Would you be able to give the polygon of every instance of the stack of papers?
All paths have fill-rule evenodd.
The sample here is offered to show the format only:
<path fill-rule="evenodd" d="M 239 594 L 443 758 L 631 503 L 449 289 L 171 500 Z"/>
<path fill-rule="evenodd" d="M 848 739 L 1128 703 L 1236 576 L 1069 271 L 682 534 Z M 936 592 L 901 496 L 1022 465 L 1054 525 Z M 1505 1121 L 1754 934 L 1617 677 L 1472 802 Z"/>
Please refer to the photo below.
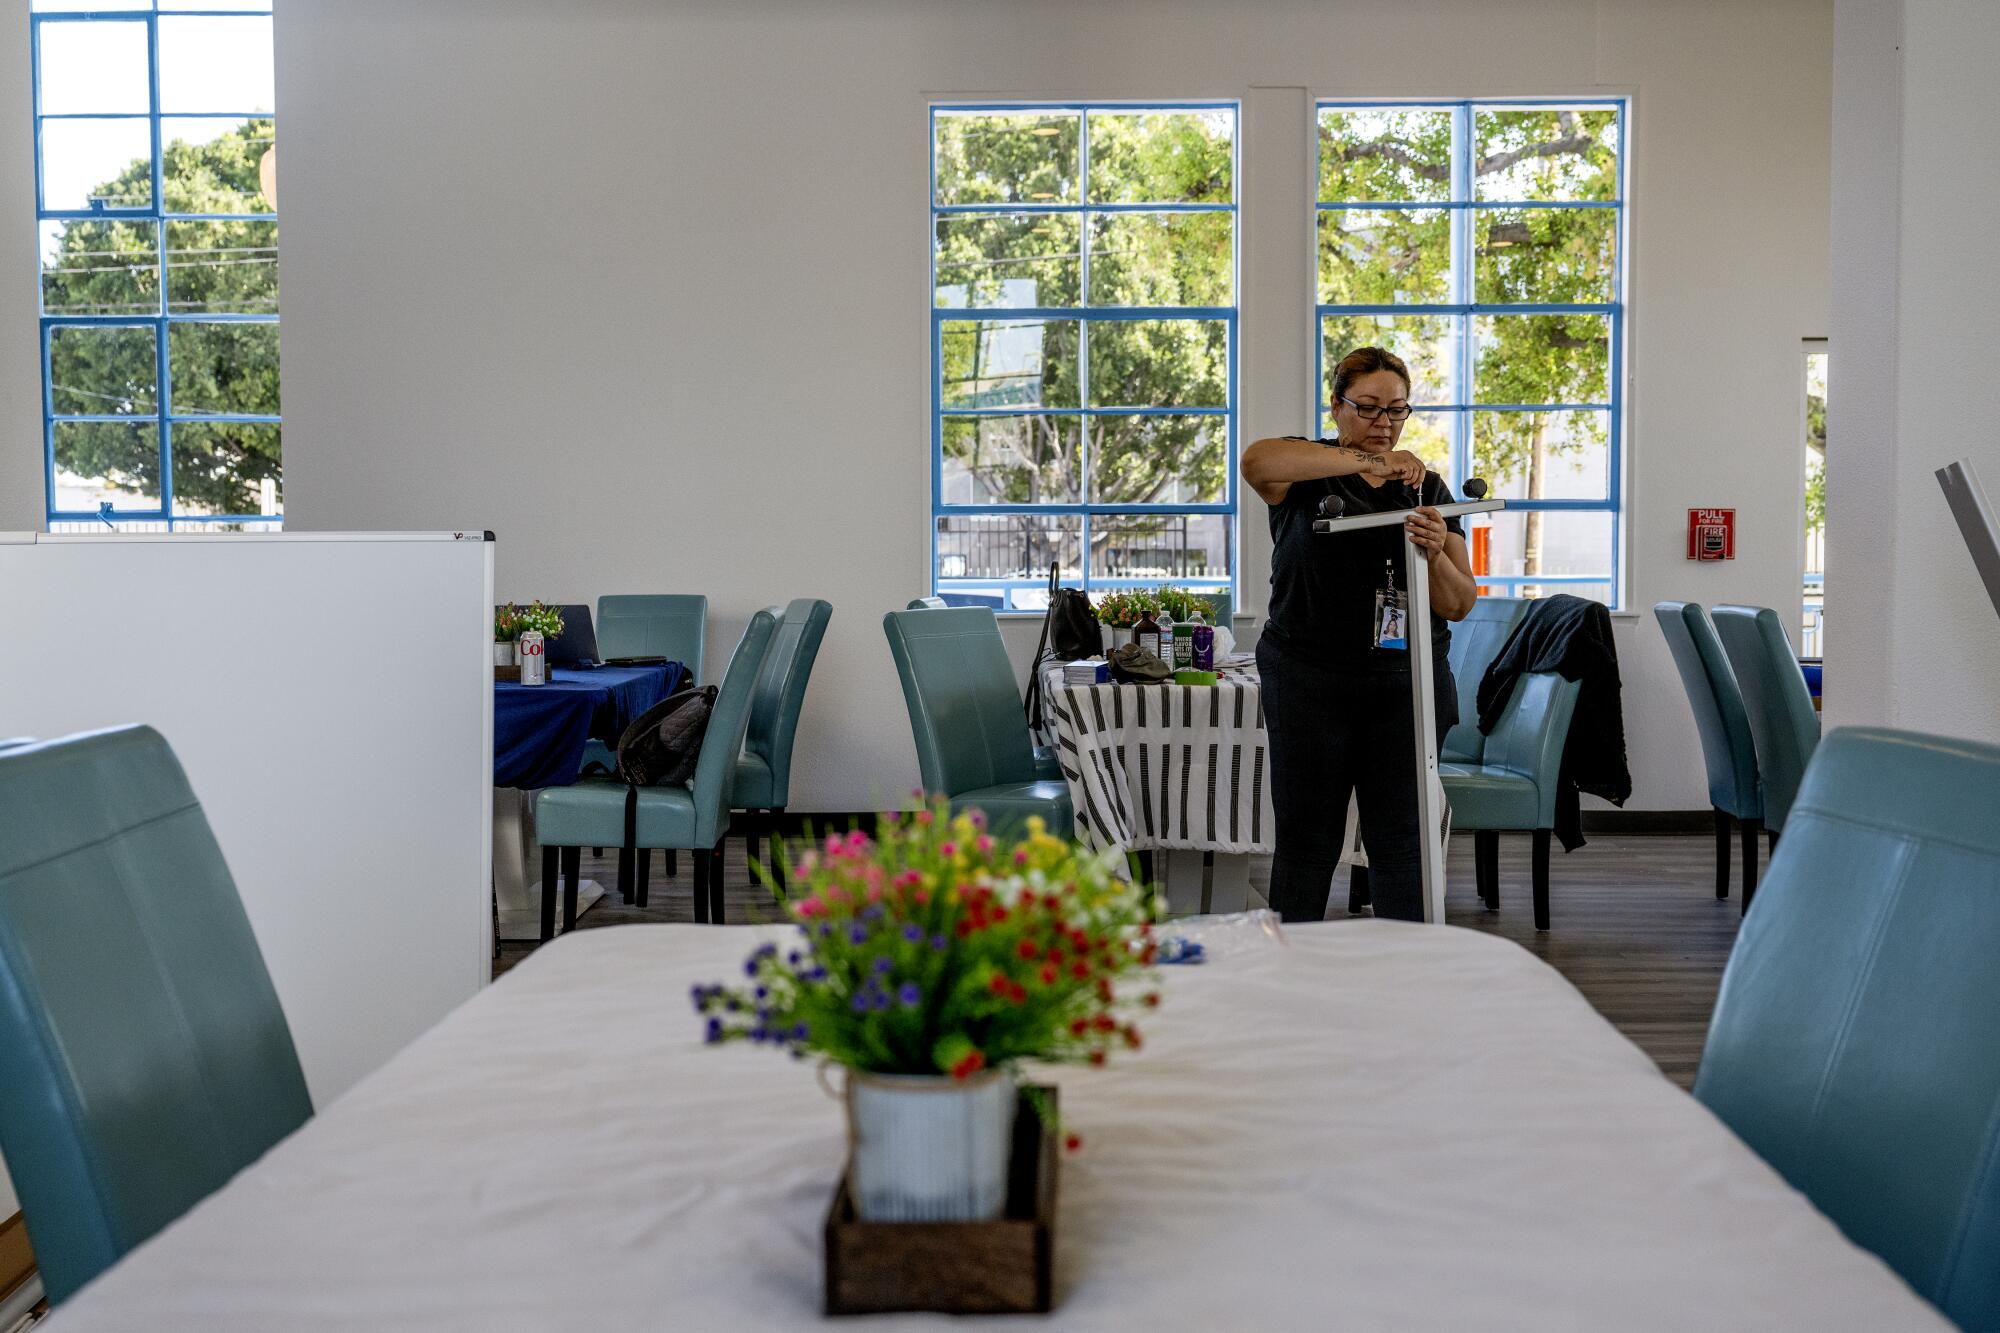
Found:
<path fill-rule="evenodd" d="M 1110 678 L 1108 662 L 1100 658 L 1073 661 L 1063 664 L 1063 682 L 1066 686 L 1089 685 L 1108 682 Z"/>

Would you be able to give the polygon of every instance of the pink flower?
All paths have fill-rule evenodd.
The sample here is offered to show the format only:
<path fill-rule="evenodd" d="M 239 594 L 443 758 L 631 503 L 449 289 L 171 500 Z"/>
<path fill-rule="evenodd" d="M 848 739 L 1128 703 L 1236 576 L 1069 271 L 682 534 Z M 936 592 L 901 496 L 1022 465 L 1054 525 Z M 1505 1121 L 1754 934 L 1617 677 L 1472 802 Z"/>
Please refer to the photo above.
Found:
<path fill-rule="evenodd" d="M 830 856 L 838 856 L 842 853 L 843 847 L 842 841 L 837 834 L 828 834 L 825 843 L 825 851 Z"/>
<path fill-rule="evenodd" d="M 850 832 L 846 844 L 852 849 L 859 850 L 867 847 L 868 839 L 859 828 Z"/>
<path fill-rule="evenodd" d="M 810 897 L 799 902 L 796 909 L 799 916 L 808 918 L 822 913 L 825 909 L 825 905 L 816 897 Z"/>
<path fill-rule="evenodd" d="M 983 830 L 986 826 L 987 820 L 982 810 L 975 809 L 970 814 L 970 818 L 974 828 Z"/>
<path fill-rule="evenodd" d="M 916 811 L 915 820 L 919 825 L 928 826 L 934 821 L 931 813 L 928 809 Z"/>
<path fill-rule="evenodd" d="M 1027 848 L 1019 848 L 1014 855 L 1014 860 L 1017 865 L 1026 865 L 1029 860 L 1029 854 Z"/>
<path fill-rule="evenodd" d="M 956 843 L 951 841 L 947 841 L 940 845 L 940 854 L 944 856 L 949 857 L 956 855 L 958 850 Z"/>
<path fill-rule="evenodd" d="M 975 846 L 980 853 L 989 853 L 994 845 L 993 839 L 989 836 L 982 834 L 976 839 Z"/>

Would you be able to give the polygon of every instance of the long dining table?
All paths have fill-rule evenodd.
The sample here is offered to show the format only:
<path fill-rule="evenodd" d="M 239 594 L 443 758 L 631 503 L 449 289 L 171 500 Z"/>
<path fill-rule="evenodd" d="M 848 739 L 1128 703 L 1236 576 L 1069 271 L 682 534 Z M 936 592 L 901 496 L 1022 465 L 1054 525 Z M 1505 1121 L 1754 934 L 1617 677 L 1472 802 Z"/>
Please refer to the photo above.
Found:
<path fill-rule="evenodd" d="M 1596 1013 L 1560 975 L 1511 942 L 1463 930 L 1364 920 L 1278 928 L 1262 913 L 1177 926 L 1205 944 L 1206 962 L 1163 969 L 1164 1005 L 1147 1016 L 1145 1047 L 1103 1068 L 1059 1071 L 1064 1125 L 1084 1142 L 1062 1167 L 1055 1240 L 1057 1329 L 1493 1330 L 1944 1329 L 1944 1321 L 1875 1256 L 1861 1250 Z M 119 1329 L 787 1329 L 821 1327 L 821 1227 L 843 1153 L 843 1118 L 812 1066 L 751 1046 L 702 1047 L 687 989 L 736 974 L 751 947 L 788 927 L 631 926 L 577 932 L 541 949 L 56 1311 L 56 1332 Z M 855 1330 L 962 1327 L 942 1316 L 841 1320 Z"/>

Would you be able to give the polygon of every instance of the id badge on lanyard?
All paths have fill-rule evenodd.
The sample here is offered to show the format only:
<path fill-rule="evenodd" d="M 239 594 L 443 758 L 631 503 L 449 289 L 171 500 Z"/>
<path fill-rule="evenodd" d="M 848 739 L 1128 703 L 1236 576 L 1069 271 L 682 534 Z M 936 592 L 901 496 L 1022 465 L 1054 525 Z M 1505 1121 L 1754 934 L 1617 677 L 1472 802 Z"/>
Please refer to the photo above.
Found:
<path fill-rule="evenodd" d="M 1385 584 L 1375 593 L 1374 610 L 1374 646 L 1383 649 L 1408 651 L 1408 607 L 1407 594 L 1396 588 L 1393 570 L 1393 561 L 1385 561 Z"/>

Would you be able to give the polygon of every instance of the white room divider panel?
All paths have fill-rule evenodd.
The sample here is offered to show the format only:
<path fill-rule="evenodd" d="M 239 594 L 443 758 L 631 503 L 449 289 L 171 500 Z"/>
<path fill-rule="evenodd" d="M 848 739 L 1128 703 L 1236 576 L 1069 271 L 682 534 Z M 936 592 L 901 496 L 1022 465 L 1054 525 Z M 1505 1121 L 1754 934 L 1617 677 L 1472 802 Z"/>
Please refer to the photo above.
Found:
<path fill-rule="evenodd" d="M 315 1105 L 323 1105 L 482 987 L 490 976 L 492 542 L 483 534 L 310 534 L 205 536 L 0 534 L 0 735 L 49 737 L 139 721 L 160 730 L 178 753 L 230 865 L 287 1014 Z"/>

